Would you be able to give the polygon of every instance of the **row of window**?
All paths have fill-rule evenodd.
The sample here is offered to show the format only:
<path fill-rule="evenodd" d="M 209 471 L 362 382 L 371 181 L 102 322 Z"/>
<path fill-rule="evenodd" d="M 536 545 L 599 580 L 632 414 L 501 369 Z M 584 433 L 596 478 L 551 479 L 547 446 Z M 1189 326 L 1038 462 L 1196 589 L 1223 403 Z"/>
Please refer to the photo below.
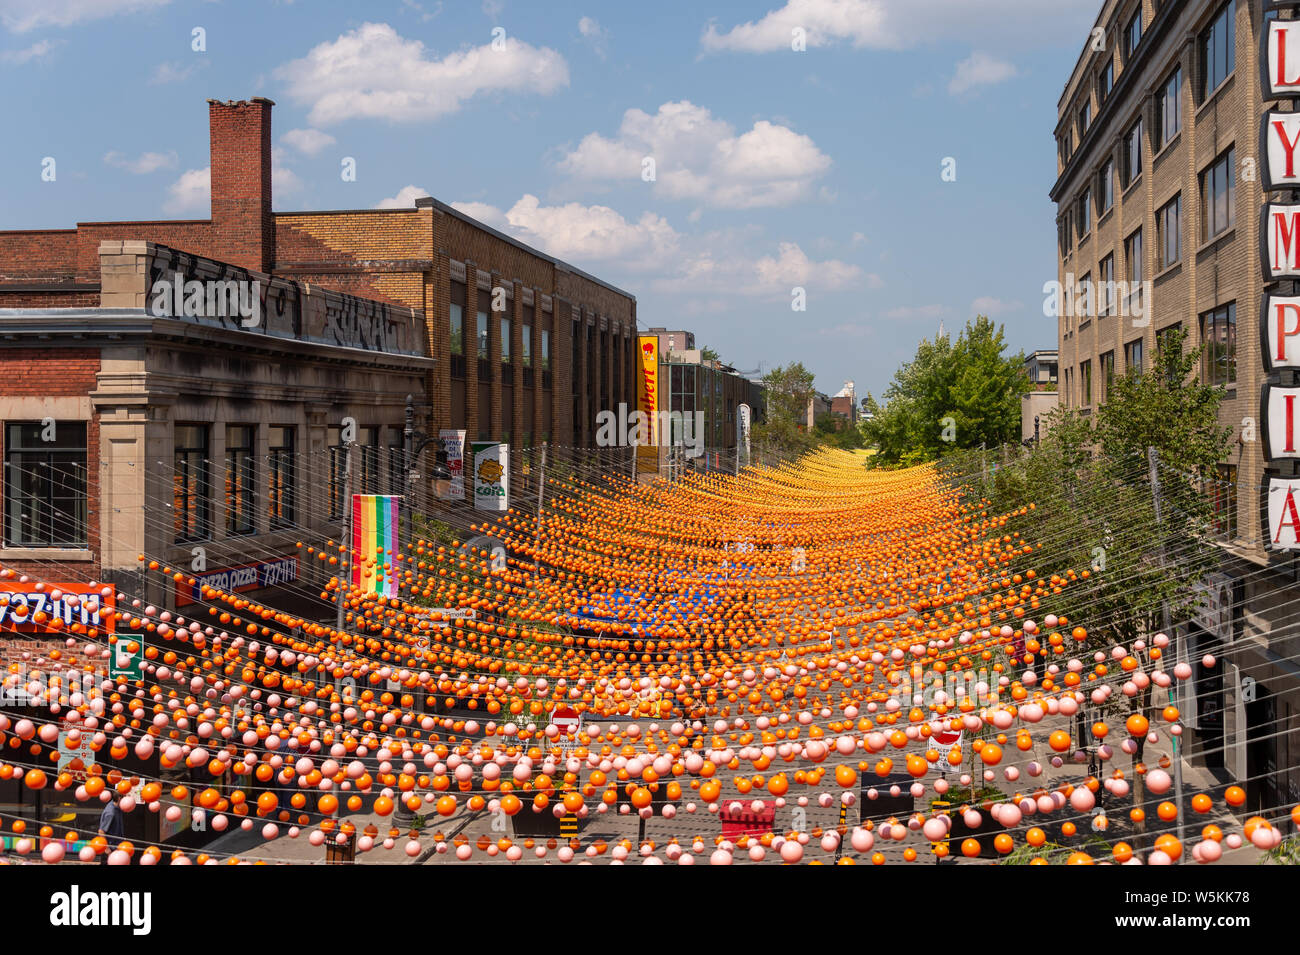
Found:
<path fill-rule="evenodd" d="M 1235 147 L 1228 147 L 1199 176 L 1201 243 L 1208 242 L 1235 227 L 1236 199 L 1236 166 Z M 1182 235 L 1183 200 L 1180 192 L 1158 209 L 1155 218 L 1156 239 L 1155 254 L 1156 272 L 1163 271 L 1180 261 L 1183 252 Z M 1142 228 L 1124 239 L 1126 278 L 1130 283 L 1140 283 L 1143 278 L 1142 250 Z M 1091 188 L 1085 188 L 1077 205 L 1078 238 L 1081 242 L 1090 230 Z M 1061 255 L 1066 256 L 1071 250 L 1071 215 L 1068 209 L 1062 218 Z M 1102 283 L 1114 278 L 1113 253 L 1101 259 Z M 1111 162 L 1107 161 L 1102 172 L 1107 205 L 1098 212 L 1107 211 L 1110 201 L 1109 182 Z M 1108 314 L 1103 303 L 1101 315 Z"/>
<path fill-rule="evenodd" d="M 177 423 L 174 428 L 173 513 L 174 536 L 177 543 L 207 540 L 212 536 L 212 516 L 214 493 L 212 479 L 213 461 L 209 459 L 210 425 L 194 423 Z M 228 424 L 225 428 L 225 455 L 222 471 L 221 493 L 224 506 L 224 526 L 227 537 L 256 533 L 260 473 L 256 451 L 258 426 Z M 270 426 L 268 430 L 268 445 L 263 502 L 271 529 L 291 528 L 297 523 L 296 504 L 296 428 L 288 426 Z"/>
<path fill-rule="evenodd" d="M 1234 0 L 1225 0 L 1199 35 L 1197 42 L 1198 83 L 1196 93 L 1197 103 L 1204 103 L 1225 83 L 1235 68 L 1235 31 Z M 1085 87 L 1084 101 L 1075 114 L 1077 122 L 1063 131 L 1059 143 L 1059 155 L 1062 168 L 1068 163 L 1078 143 L 1082 141 L 1092 123 L 1094 114 L 1092 99 L 1094 89 L 1098 111 L 1113 90 L 1115 79 L 1115 60 L 1113 55 L 1107 55 L 1098 70 L 1094 83 Z M 1155 95 L 1157 124 L 1155 147 L 1157 151 L 1179 134 L 1182 120 L 1182 70 L 1180 65 L 1167 76 Z M 1121 38 L 1122 64 L 1126 69 L 1144 37 L 1141 0 L 1126 21 Z M 1137 169 L 1136 163 L 1130 163 L 1128 170 Z M 1130 175 L 1124 181 L 1125 187 L 1131 179 Z"/>
<path fill-rule="evenodd" d="M 1205 346 L 1202 356 L 1203 381 L 1212 385 L 1230 387 L 1236 385 L 1237 324 L 1235 303 L 1228 303 L 1200 315 L 1201 336 Z M 1105 403 L 1115 372 L 1115 353 L 1112 349 L 1099 356 L 1098 391 L 1096 395 L 1098 403 Z M 1078 389 L 1079 405 L 1086 408 L 1094 404 L 1092 360 L 1088 359 L 1078 363 Z M 1125 373 L 1140 375 L 1143 371 L 1143 339 L 1139 338 L 1124 345 Z M 1074 370 L 1067 367 L 1064 392 L 1066 404 L 1070 404 L 1075 392 Z M 1159 331 L 1157 338 L 1158 348 L 1170 333 L 1181 327 L 1176 324 Z"/>

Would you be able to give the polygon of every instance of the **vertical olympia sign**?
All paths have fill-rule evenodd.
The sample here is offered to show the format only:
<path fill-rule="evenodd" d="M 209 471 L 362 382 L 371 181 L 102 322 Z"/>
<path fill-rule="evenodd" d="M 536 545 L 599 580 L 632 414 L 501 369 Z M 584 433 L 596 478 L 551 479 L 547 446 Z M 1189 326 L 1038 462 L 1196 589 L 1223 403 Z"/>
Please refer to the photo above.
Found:
<path fill-rule="evenodd" d="M 1300 550 L 1300 507 L 1296 499 L 1300 486 L 1294 462 L 1300 458 L 1300 446 L 1296 432 L 1300 366 L 1300 295 L 1296 287 L 1300 274 L 1300 176 L 1296 153 L 1300 140 L 1300 112 L 1295 112 L 1300 95 L 1300 21 L 1267 21 L 1260 37 L 1261 92 L 1264 101 L 1291 100 L 1291 111 L 1268 110 L 1261 119 L 1258 150 L 1262 163 L 1262 187 L 1267 196 L 1259 214 L 1259 248 L 1264 287 L 1260 309 L 1259 332 L 1265 370 L 1269 377 L 1261 387 L 1260 405 L 1265 463 L 1265 490 L 1270 546 L 1278 551 Z M 1291 202 L 1273 202 L 1267 194 L 1285 190 L 1291 193 Z M 1283 282 L 1289 285 L 1288 294 L 1282 291 Z"/>

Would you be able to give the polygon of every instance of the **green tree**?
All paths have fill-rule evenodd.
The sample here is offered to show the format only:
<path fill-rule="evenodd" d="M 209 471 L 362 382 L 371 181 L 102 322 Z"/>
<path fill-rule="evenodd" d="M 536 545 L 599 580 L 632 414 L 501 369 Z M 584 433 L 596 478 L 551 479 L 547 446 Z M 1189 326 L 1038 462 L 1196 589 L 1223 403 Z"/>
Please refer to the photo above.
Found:
<path fill-rule="evenodd" d="M 705 346 L 701 348 L 701 357 L 705 360 L 709 360 L 720 361 L 720 355 L 716 350 L 709 346 Z"/>
<path fill-rule="evenodd" d="M 813 394 L 814 375 L 798 362 L 774 368 L 763 377 L 766 421 L 753 426 L 752 438 L 755 449 L 782 457 L 796 456 L 812 449 L 818 443 L 807 427 L 808 406 Z"/>
<path fill-rule="evenodd" d="M 991 447 L 1013 441 L 1019 432 L 1020 396 L 1028 387 L 1021 353 L 1007 355 L 1004 328 L 981 315 L 968 322 L 955 343 L 945 334 L 921 341 L 914 358 L 899 369 L 884 394 L 883 406 L 868 394 L 867 409 L 873 416 L 866 426 L 867 439 L 879 447 L 878 463 L 889 465 L 907 465 L 937 458 L 954 451 L 982 446 Z"/>
<path fill-rule="evenodd" d="M 1211 502 L 1205 487 L 1231 449 L 1231 429 L 1220 426 L 1217 414 L 1226 391 L 1198 380 L 1202 349 L 1184 351 L 1185 333 L 1177 331 L 1162 337 L 1153 368 L 1145 374 L 1112 379 L 1107 388 L 1105 404 L 1092 417 L 1076 409 L 1059 407 L 1046 416 L 1042 445 L 1004 462 L 1001 454 L 983 453 L 945 461 L 942 467 L 957 482 L 964 483 L 971 503 L 1008 516 L 1007 529 L 1039 544 L 1031 563 L 1040 575 L 1059 575 L 1069 582 L 1066 601 L 1072 625 L 1083 625 L 1088 633 L 1082 644 L 1071 644 L 1071 653 L 1081 656 L 1119 644 L 1129 647 L 1147 671 L 1156 665 L 1148 649 L 1136 651 L 1135 642 L 1165 628 L 1167 620 L 1184 619 L 1196 604 L 1194 585 L 1218 564 Z M 1117 693 L 1103 709 L 1124 719 L 1133 712 L 1152 717 L 1153 685 L 1130 697 Z M 1157 449 L 1161 516 L 1157 518 L 1147 448 Z M 1081 710 L 1077 724 L 1080 747 L 1090 744 L 1085 728 L 1091 721 Z M 1141 776 L 1133 773 L 1134 806 L 1143 799 Z M 1134 763 L 1142 760 L 1146 737 L 1140 737 Z"/>

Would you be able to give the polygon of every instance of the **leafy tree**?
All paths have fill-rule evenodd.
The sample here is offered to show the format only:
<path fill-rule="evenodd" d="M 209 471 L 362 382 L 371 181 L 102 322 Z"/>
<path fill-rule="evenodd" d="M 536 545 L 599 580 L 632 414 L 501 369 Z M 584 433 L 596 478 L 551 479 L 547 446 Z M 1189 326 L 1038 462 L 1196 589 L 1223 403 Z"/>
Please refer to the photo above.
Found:
<path fill-rule="evenodd" d="M 716 350 L 709 346 L 704 346 L 701 350 L 701 357 L 705 360 L 721 361 L 720 355 Z"/>
<path fill-rule="evenodd" d="M 921 341 L 913 360 L 901 366 L 885 392 L 883 406 L 868 394 L 867 409 L 872 416 L 866 425 L 867 439 L 878 444 L 880 464 L 907 465 L 935 459 L 956 450 L 995 446 L 1014 440 L 1020 427 L 1020 397 L 1029 385 L 1023 369 L 1023 354 L 1006 355 L 1004 329 L 982 315 L 968 322 L 955 343 L 945 334 Z"/>
<path fill-rule="evenodd" d="M 1180 331 L 1163 338 L 1153 368 L 1145 374 L 1112 379 L 1105 402 L 1093 416 L 1063 406 L 1047 414 L 1041 446 L 1004 461 L 998 453 L 949 458 L 941 467 L 953 480 L 966 486 L 968 498 L 995 513 L 1009 514 L 1006 528 L 1040 544 L 1031 562 L 1039 575 L 1058 576 L 1067 582 L 1072 625 L 1084 625 L 1088 634 L 1081 645 L 1071 641 L 1070 652 L 1081 657 L 1118 643 L 1130 648 L 1146 670 L 1156 665 L 1148 649 L 1138 652 L 1133 646 L 1191 610 L 1195 602 L 1193 586 L 1219 562 L 1212 543 L 1212 509 L 1204 485 L 1231 450 L 1231 429 L 1219 426 L 1218 411 L 1226 391 L 1199 382 L 1201 349 L 1184 352 L 1185 334 Z M 1104 708 L 1123 718 L 1136 712 L 1151 719 L 1152 685 L 1130 698 L 1117 693 Z M 1161 515 L 1157 520 L 1147 450 L 1157 449 Z M 1077 726 L 1081 748 L 1090 742 L 1085 729 L 1091 721 L 1081 710 Z M 1142 801 L 1141 776 L 1133 774 L 1135 806 Z M 1134 764 L 1142 760 L 1145 736 L 1138 738 Z M 1031 664 L 1035 657 L 1028 655 L 1012 665 Z"/>
<path fill-rule="evenodd" d="M 807 427 L 808 404 L 813 394 L 814 376 L 800 362 L 773 368 L 763 378 L 765 393 L 765 422 L 753 425 L 753 443 L 759 448 L 782 457 L 796 456 L 812 449 L 818 443 Z"/>

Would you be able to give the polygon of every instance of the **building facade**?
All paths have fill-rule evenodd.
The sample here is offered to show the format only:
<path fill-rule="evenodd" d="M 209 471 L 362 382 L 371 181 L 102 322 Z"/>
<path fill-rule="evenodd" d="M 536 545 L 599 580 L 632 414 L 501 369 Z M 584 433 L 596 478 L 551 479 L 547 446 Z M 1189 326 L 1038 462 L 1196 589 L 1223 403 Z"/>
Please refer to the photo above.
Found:
<path fill-rule="evenodd" d="M 1300 713 L 1300 621 L 1286 595 L 1295 582 L 1294 561 L 1273 549 L 1263 497 L 1266 479 L 1260 416 L 1260 391 L 1268 379 L 1261 350 L 1261 209 L 1266 199 L 1259 172 L 1261 119 L 1272 104 L 1261 95 L 1261 33 L 1277 15 L 1260 0 L 1106 0 L 1058 104 L 1057 179 L 1050 193 L 1058 208 L 1058 335 L 1061 403 L 1091 415 L 1104 403 L 1114 376 L 1148 370 L 1165 333 L 1177 327 L 1187 332 L 1187 348 L 1205 344 L 1201 380 L 1227 389 L 1219 423 L 1233 429 L 1233 448 L 1212 486 L 1223 571 L 1204 582 L 1204 606 L 1194 619 L 1179 624 L 1180 657 L 1193 663 L 1196 675 L 1185 708 L 1192 757 L 1245 784 L 1254 808 L 1294 803 L 1300 795 L 1300 736 L 1290 731 Z M 1224 666 L 1210 669 L 1198 662 L 1206 654 L 1219 654 Z"/>
<path fill-rule="evenodd" d="M 411 209 L 278 213 L 272 211 L 271 100 L 257 98 L 238 102 L 209 101 L 212 200 L 209 220 L 80 223 L 73 229 L 0 232 L 0 307 L 61 307 L 99 303 L 99 248 L 104 241 L 149 241 L 183 252 L 311 285 L 317 284 L 362 298 L 412 308 L 424 316 L 428 356 L 434 360 L 426 389 L 430 427 L 464 429 L 469 439 L 500 440 L 522 447 L 550 443 L 578 447 L 593 446 L 597 412 L 635 399 L 636 299 L 614 286 L 513 239 L 432 198 L 419 199 Z"/>

